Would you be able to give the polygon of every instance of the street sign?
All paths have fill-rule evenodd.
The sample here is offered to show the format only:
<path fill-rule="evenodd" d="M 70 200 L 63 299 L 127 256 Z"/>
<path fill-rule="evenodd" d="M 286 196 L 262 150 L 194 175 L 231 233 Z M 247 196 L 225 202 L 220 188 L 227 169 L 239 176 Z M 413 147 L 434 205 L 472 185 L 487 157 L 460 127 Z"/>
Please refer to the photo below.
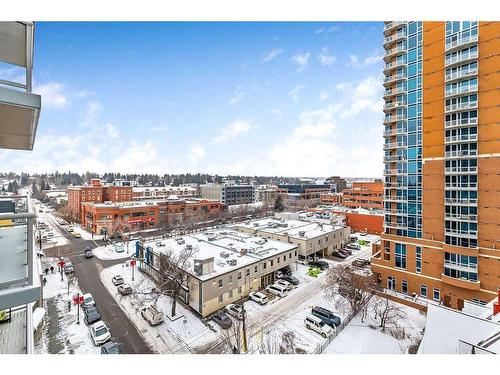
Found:
<path fill-rule="evenodd" d="M 84 304 L 83 303 L 83 296 L 78 295 L 74 295 L 73 298 L 73 304 L 78 305 Z"/>
<path fill-rule="evenodd" d="M 137 260 L 133 259 L 130 261 L 130 265 L 133 267 L 136 265 L 136 261 Z"/>
<path fill-rule="evenodd" d="M 58 262 L 58 266 L 63 267 L 64 267 L 65 264 L 66 263 L 62 260 Z"/>

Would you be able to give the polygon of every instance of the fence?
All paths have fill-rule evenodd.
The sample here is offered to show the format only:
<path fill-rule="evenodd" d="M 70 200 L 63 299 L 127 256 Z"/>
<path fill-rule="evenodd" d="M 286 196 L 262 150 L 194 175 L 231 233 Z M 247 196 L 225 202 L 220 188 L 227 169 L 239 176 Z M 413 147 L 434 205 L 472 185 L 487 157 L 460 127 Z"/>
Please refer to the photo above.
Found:
<path fill-rule="evenodd" d="M 350 322 L 369 302 L 373 296 L 373 294 L 370 294 L 366 301 L 364 305 L 353 311 L 343 320 L 339 326 L 337 326 L 335 332 L 331 335 L 327 337 L 323 343 L 317 345 L 316 349 L 311 354 L 321 354 L 326 348 L 339 334 Z"/>

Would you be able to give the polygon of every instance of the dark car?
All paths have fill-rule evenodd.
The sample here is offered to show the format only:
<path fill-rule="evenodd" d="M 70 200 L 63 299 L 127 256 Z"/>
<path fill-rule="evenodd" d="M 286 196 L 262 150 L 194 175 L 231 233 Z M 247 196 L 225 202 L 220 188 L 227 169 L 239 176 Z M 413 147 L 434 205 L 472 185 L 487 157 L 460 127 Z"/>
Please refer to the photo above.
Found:
<path fill-rule="evenodd" d="M 84 320 L 87 325 L 91 325 L 96 322 L 100 320 L 101 318 L 100 314 L 95 306 L 91 306 L 93 307 L 87 307 L 84 311 Z"/>
<path fill-rule="evenodd" d="M 226 313 L 220 312 L 216 314 L 212 318 L 221 328 L 226 329 L 230 328 L 232 325 L 232 321 L 229 316 Z"/>
<path fill-rule="evenodd" d="M 322 270 L 328 269 L 329 268 L 329 264 L 328 263 L 324 261 L 319 260 L 317 261 L 313 261 L 308 263 L 309 266 L 318 268 Z"/>
<path fill-rule="evenodd" d="M 282 278 L 282 280 L 286 281 L 293 285 L 297 285 L 299 284 L 299 280 L 295 277 L 291 275 L 287 275 Z"/>
<path fill-rule="evenodd" d="M 101 354 L 121 354 L 120 348 L 119 348 L 118 344 L 112 341 L 108 341 L 101 346 Z"/>
<path fill-rule="evenodd" d="M 86 247 L 85 252 L 85 257 L 88 258 L 92 258 L 94 256 L 91 248 L 90 247 Z"/>
<path fill-rule="evenodd" d="M 281 271 L 283 275 L 287 276 L 291 276 L 292 275 L 292 271 L 288 266 L 286 267 L 285 267 L 279 270 Z"/>
<path fill-rule="evenodd" d="M 332 256 L 343 259 L 347 258 L 347 254 L 346 256 L 345 254 L 338 251 L 334 251 L 332 254 Z"/>
<path fill-rule="evenodd" d="M 339 252 L 345 254 L 347 256 L 353 255 L 352 254 L 352 250 L 351 250 L 347 248 L 342 248 L 344 249 L 339 250 Z"/>
<path fill-rule="evenodd" d="M 341 323 L 341 319 L 332 312 L 329 310 L 318 306 L 314 306 L 311 310 L 312 315 L 313 315 L 319 318 L 326 324 L 332 327 L 335 327 L 340 325 Z"/>
<path fill-rule="evenodd" d="M 117 287 L 118 292 L 122 295 L 128 295 L 133 293 L 133 290 L 131 286 L 127 284 L 122 284 Z"/>

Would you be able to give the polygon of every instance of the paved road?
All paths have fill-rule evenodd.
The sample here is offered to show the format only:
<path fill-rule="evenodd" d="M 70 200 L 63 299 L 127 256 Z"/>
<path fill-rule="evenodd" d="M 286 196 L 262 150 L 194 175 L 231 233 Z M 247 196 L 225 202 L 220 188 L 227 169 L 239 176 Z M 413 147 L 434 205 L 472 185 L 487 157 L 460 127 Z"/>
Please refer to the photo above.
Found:
<path fill-rule="evenodd" d="M 70 244 L 46 249 L 44 251 L 47 256 L 61 256 L 70 258 L 75 268 L 75 275 L 82 291 L 91 293 L 95 300 L 99 311 L 103 320 L 108 326 L 112 335 L 112 339 L 120 344 L 123 353 L 128 354 L 140 353 L 143 354 L 153 353 L 140 334 L 132 323 L 101 282 L 99 272 L 104 268 L 123 262 L 123 260 L 114 260 L 108 261 L 100 260 L 95 257 L 90 259 L 85 258 L 84 251 L 86 247 L 95 248 L 98 241 L 77 239 L 69 235 Z"/>

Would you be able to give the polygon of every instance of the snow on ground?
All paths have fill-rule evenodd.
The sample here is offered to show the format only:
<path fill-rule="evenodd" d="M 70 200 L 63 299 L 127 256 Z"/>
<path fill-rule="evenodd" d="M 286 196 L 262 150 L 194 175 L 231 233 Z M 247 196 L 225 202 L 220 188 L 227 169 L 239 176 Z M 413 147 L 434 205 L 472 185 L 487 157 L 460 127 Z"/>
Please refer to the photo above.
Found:
<path fill-rule="evenodd" d="M 93 249 L 92 251 L 94 255 L 98 258 L 102 260 L 106 260 L 125 259 L 130 257 L 133 253 L 133 244 L 129 244 L 127 248 L 127 244 L 123 244 L 123 252 L 116 252 L 114 245 L 101 246 Z"/>
<path fill-rule="evenodd" d="M 47 234 L 50 232 L 54 233 L 54 237 L 48 238 L 43 243 L 42 247 L 47 248 L 57 246 L 65 245 L 70 242 L 65 238 L 57 224 L 56 218 L 49 212 L 42 211 L 44 212 L 36 212 L 38 222 L 42 221 L 49 226 L 48 230 L 41 230 L 42 234 Z"/>
<path fill-rule="evenodd" d="M 101 273 L 101 280 L 125 313 L 126 313 L 151 347 L 158 353 L 185 353 L 196 352 L 197 348 L 209 344 L 217 339 L 219 330 L 213 325 L 203 323 L 199 317 L 177 302 L 175 321 L 169 317 L 171 309 L 171 299 L 167 296 L 160 296 L 156 302 L 158 307 L 164 312 L 165 320 L 161 325 L 151 327 L 140 314 L 140 309 L 153 301 L 157 295 L 149 292 L 155 286 L 153 281 L 147 276 L 136 269 L 134 273 L 134 281 L 132 281 L 132 267 L 126 267 L 124 263 L 104 269 Z M 133 287 L 134 291 L 132 295 L 124 296 L 120 295 L 111 280 L 114 275 L 120 275 L 124 278 L 125 282 Z"/>
<path fill-rule="evenodd" d="M 79 224 L 75 223 L 72 223 L 71 227 L 73 227 L 75 232 L 77 232 L 81 234 L 81 238 L 85 240 L 99 240 L 104 238 L 104 236 L 103 235 L 93 234 Z"/>
<path fill-rule="evenodd" d="M 357 314 L 324 351 L 323 354 L 397 354 L 406 353 L 410 346 L 420 341 L 422 337 L 426 319 L 424 314 L 418 310 L 402 304 L 397 304 L 403 309 L 407 316 L 405 319 L 401 319 L 398 323 L 399 329 L 396 330 L 392 327 L 387 327 L 385 332 L 382 332 L 378 322 L 374 318 L 374 314 L 371 308 L 375 299 L 371 299 L 367 310 L 368 315 L 364 322 L 361 322 L 361 314 Z M 391 330 L 405 333 L 404 338 L 396 338 L 391 334 Z"/>
<path fill-rule="evenodd" d="M 57 258 L 47 258 L 42 260 L 43 268 L 53 266 L 55 268 L 54 273 L 50 273 L 45 276 L 47 282 L 43 290 L 44 306 L 46 313 L 35 335 L 35 353 L 63 354 L 67 353 L 84 354 L 95 354 L 100 353 L 100 348 L 94 345 L 90 336 L 88 327 L 83 320 L 83 313 L 80 309 L 80 324 L 77 324 L 77 307 L 71 303 L 73 294 L 82 293 L 75 278 L 70 277 L 71 282 L 68 294 L 68 279 L 65 274 L 61 283 L 61 274 L 57 272 Z"/>

